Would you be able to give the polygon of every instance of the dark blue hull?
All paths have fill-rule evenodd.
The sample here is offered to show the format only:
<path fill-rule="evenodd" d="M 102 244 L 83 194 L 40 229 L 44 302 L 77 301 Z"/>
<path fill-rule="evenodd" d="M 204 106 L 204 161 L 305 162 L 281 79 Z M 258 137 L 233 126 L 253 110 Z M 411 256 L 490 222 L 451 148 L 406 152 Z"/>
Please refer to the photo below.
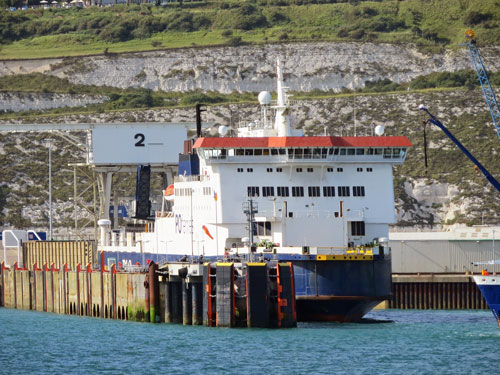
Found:
<path fill-rule="evenodd" d="M 500 285 L 484 285 L 479 284 L 478 287 L 496 319 L 500 329 Z"/>
<path fill-rule="evenodd" d="M 361 320 L 365 314 L 382 301 L 390 299 L 392 291 L 391 270 L 391 256 L 376 255 L 370 260 L 317 260 L 316 256 L 302 255 L 281 255 L 275 258 L 272 254 L 266 254 L 265 258 L 269 260 L 290 261 L 294 267 L 294 274 L 297 315 L 298 321 L 328 321 L 353 322 Z M 166 255 L 150 253 L 105 252 L 105 262 L 108 267 L 112 264 L 120 264 L 124 267 L 135 266 L 144 266 L 148 264 L 148 260 L 157 262 L 168 261 L 179 261 L 180 255 Z M 215 261 L 216 259 L 205 258 L 206 261 Z"/>
<path fill-rule="evenodd" d="M 391 267 L 391 258 L 382 256 L 374 256 L 374 260 L 352 261 L 293 261 L 294 267 L 297 311 L 298 321 L 332 321 L 351 322 L 361 320 L 364 315 L 383 300 L 390 299 L 392 290 Z"/>

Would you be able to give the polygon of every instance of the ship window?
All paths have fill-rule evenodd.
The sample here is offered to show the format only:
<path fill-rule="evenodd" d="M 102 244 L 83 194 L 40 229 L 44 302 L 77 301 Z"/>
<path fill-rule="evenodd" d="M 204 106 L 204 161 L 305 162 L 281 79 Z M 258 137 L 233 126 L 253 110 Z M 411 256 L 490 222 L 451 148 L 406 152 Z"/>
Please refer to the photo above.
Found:
<path fill-rule="evenodd" d="M 271 236 L 271 222 L 267 221 L 263 222 L 254 222 L 253 229 L 253 233 L 254 235 L 265 236 Z"/>
<path fill-rule="evenodd" d="M 304 187 L 300 186 L 293 186 L 292 189 L 292 196 L 295 197 L 303 197 L 304 195 Z"/>
<path fill-rule="evenodd" d="M 365 222 L 363 221 L 355 221 L 351 222 L 351 235 L 356 236 L 364 236 L 365 234 Z"/>
<path fill-rule="evenodd" d="M 267 172 L 273 172 L 273 168 L 267 168 Z"/>
<path fill-rule="evenodd" d="M 351 148 L 347 149 L 347 155 L 355 155 L 355 149 Z"/>
<path fill-rule="evenodd" d="M 384 158 L 391 158 L 392 156 L 392 149 L 390 148 L 385 148 L 384 151 Z"/>
<path fill-rule="evenodd" d="M 340 151 L 340 155 L 346 155 L 347 152 L 345 148 L 341 148 Z"/>
<path fill-rule="evenodd" d="M 289 195 L 289 187 L 287 186 L 278 186 L 277 189 L 277 195 L 281 197 L 288 197 Z"/>
<path fill-rule="evenodd" d="M 262 156 L 262 149 L 255 149 L 254 151 L 254 155 L 257 156 Z"/>
<path fill-rule="evenodd" d="M 239 156 L 245 155 L 244 154 L 244 150 L 242 149 L 236 149 L 235 152 L 236 150 L 236 155 Z"/>
<path fill-rule="evenodd" d="M 337 172 L 343 172 L 343 168 L 337 168 Z"/>
<path fill-rule="evenodd" d="M 368 154 L 366 155 L 373 155 L 374 153 L 374 149 L 372 148 L 368 148 L 366 153 Z"/>
<path fill-rule="evenodd" d="M 282 168 L 276 168 L 276 172 L 282 172 L 283 171 Z"/>
<path fill-rule="evenodd" d="M 366 196 L 365 195 L 365 187 L 363 186 L 353 186 L 353 196 L 358 197 Z"/>
<path fill-rule="evenodd" d="M 375 155 L 382 155 L 383 151 L 384 150 L 380 148 L 376 148 L 375 151 Z"/>
<path fill-rule="evenodd" d="M 334 155 L 338 155 L 339 153 L 339 148 L 335 148 L 334 151 Z"/>
<path fill-rule="evenodd" d="M 364 149 L 362 148 L 357 148 L 356 151 L 356 155 L 364 155 Z"/>
<path fill-rule="evenodd" d="M 263 150 L 262 151 L 264 156 L 268 156 L 270 154 L 270 150 L 269 149 L 265 149 Z"/>
<path fill-rule="evenodd" d="M 304 158 L 305 159 L 311 159 L 312 151 L 312 150 L 307 148 L 303 150 Z"/>
<path fill-rule="evenodd" d="M 278 155 L 278 149 L 271 149 L 271 155 Z"/>
<path fill-rule="evenodd" d="M 321 149 L 317 148 L 313 149 L 313 158 L 316 159 L 322 158 L 321 157 Z"/>
<path fill-rule="evenodd" d="M 288 155 L 289 159 L 293 159 L 294 157 L 294 153 L 293 149 L 289 148 L 291 149 L 288 149 Z"/>
<path fill-rule="evenodd" d="M 264 197 L 273 196 L 274 196 L 274 187 L 272 186 L 266 186 L 262 187 L 262 192 Z"/>
<path fill-rule="evenodd" d="M 324 186 L 323 189 L 323 196 L 326 197 L 334 197 L 335 195 L 335 187 L 333 186 Z"/>
<path fill-rule="evenodd" d="M 243 173 L 243 168 L 237 168 L 237 172 L 241 173 L 242 171 Z"/>
<path fill-rule="evenodd" d="M 326 159 L 328 153 L 328 149 L 324 148 L 322 149 L 321 150 L 321 157 L 322 159 Z"/>
<path fill-rule="evenodd" d="M 350 196 L 350 190 L 349 186 L 338 186 L 338 196 L 341 197 L 346 197 Z"/>
<path fill-rule="evenodd" d="M 311 172 L 310 173 L 314 171 L 313 168 L 307 168 L 307 172 Z"/>
<path fill-rule="evenodd" d="M 247 168 L 247 172 L 252 173 L 253 172 L 253 168 Z"/>
<path fill-rule="evenodd" d="M 319 197 L 320 195 L 320 187 L 318 186 L 309 186 L 308 189 L 308 193 L 309 197 Z"/>
<path fill-rule="evenodd" d="M 235 154 L 235 150 L 233 149 L 228 149 L 228 156 L 234 156 Z"/>
<path fill-rule="evenodd" d="M 247 192 L 249 197 L 259 197 L 259 187 L 257 186 L 250 186 L 248 187 L 247 188 Z"/>
<path fill-rule="evenodd" d="M 328 153 L 329 155 L 333 155 L 335 149 L 336 152 L 337 151 L 339 150 L 337 149 L 330 148 L 329 150 L 328 148 Z"/>
<path fill-rule="evenodd" d="M 279 149 L 279 154 L 282 155 L 286 155 L 286 150 L 284 149 Z"/>
<path fill-rule="evenodd" d="M 294 158 L 297 159 L 302 159 L 303 151 L 302 149 L 298 148 L 294 150 Z"/>
<path fill-rule="evenodd" d="M 327 167 L 327 172 L 333 172 L 334 169 L 331 167 Z"/>
<path fill-rule="evenodd" d="M 365 171 L 369 172 L 373 172 L 373 169 L 370 167 L 369 167 L 365 169 L 367 170 Z"/>
<path fill-rule="evenodd" d="M 358 172 L 363 172 L 363 168 L 359 168 L 358 166 L 357 171 Z"/>
<path fill-rule="evenodd" d="M 296 172 L 300 172 L 298 173 L 302 172 L 302 168 L 296 168 Z"/>
<path fill-rule="evenodd" d="M 402 149 L 398 148 L 394 148 L 393 151 L 393 158 L 399 158 L 400 156 L 400 150 Z"/>
<path fill-rule="evenodd" d="M 245 156 L 253 156 L 253 149 L 246 149 L 244 150 L 245 152 Z"/>

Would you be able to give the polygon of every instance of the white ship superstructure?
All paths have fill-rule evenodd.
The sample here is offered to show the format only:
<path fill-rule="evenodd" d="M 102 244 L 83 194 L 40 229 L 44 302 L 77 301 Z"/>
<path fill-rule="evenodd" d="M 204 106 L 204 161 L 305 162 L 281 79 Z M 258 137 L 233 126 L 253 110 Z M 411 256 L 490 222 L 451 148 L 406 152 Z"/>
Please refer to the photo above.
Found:
<path fill-rule="evenodd" d="M 265 92 L 259 95 L 263 113 L 262 120 L 240 127 L 237 137 L 198 138 L 192 149 L 199 159 L 199 174 L 191 175 L 182 172 L 182 164 L 174 183 L 173 195 L 166 196 L 166 209 L 156 218 L 155 231 L 149 241 L 158 253 L 194 256 L 221 256 L 230 252 L 246 252 L 252 244 L 247 215 L 243 212 L 251 202 L 255 212 L 253 222 L 253 244 L 274 244 L 275 252 L 286 254 L 303 253 L 306 246 L 311 254 L 335 254 L 388 236 L 388 225 L 395 222 L 392 166 L 404 162 L 410 142 L 406 137 L 371 136 L 367 137 L 293 136 L 290 125 L 288 97 L 283 83 L 281 69 L 278 62 L 278 97 L 276 106 L 270 107 L 270 94 Z M 275 110 L 274 127 L 267 114 Z M 223 136 L 228 130 L 221 128 Z"/>

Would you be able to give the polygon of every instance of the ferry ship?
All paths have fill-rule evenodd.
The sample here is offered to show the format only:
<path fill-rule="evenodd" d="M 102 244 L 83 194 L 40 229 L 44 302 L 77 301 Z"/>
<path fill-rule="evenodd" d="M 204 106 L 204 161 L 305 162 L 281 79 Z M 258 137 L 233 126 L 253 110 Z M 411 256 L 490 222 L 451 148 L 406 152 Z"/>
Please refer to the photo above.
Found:
<path fill-rule="evenodd" d="M 250 261 L 292 261 L 294 271 L 298 321 L 358 321 L 377 304 L 391 297 L 391 254 L 388 245 L 388 225 L 395 222 L 393 166 L 404 162 L 410 142 L 406 136 L 383 136 L 383 126 L 378 126 L 374 136 L 304 136 L 302 131 L 291 126 L 288 89 L 284 84 L 282 69 L 278 59 L 277 66 L 277 101 L 272 106 L 270 92 L 259 93 L 262 117 L 258 120 L 240 125 L 236 130 L 221 125 L 218 137 L 203 137 L 198 127 L 198 139 L 186 141 L 183 154 L 179 156 L 178 174 L 165 191 L 161 211 L 157 213 L 149 232 L 140 235 L 140 250 L 115 252 L 111 247 L 102 248 L 108 261 L 129 265 L 148 260 L 200 262 L 208 260 L 235 259 Z"/>

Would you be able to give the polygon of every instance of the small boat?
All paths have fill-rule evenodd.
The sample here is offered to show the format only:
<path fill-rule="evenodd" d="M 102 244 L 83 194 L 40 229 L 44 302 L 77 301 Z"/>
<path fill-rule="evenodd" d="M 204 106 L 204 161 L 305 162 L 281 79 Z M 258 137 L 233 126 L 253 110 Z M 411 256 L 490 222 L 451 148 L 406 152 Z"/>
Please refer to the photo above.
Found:
<path fill-rule="evenodd" d="M 491 310 L 493 314 L 496 319 L 500 330 L 500 276 L 495 273 L 491 276 L 487 270 L 483 270 L 482 275 L 474 276 L 474 280 Z M 500 259 L 495 261 L 490 261 L 489 264 L 500 264 Z"/>

